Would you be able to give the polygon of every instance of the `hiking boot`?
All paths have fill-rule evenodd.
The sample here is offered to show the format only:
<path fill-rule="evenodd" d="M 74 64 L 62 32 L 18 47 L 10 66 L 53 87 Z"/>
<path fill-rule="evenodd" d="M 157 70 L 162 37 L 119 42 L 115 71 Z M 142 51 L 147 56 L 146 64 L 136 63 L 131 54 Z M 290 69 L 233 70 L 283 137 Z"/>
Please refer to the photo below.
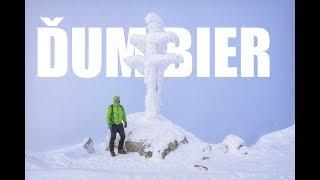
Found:
<path fill-rule="evenodd" d="M 112 151 L 110 152 L 112 157 L 116 156 L 114 151 Z"/>
<path fill-rule="evenodd" d="M 125 154 L 128 153 L 124 150 L 122 149 L 117 151 L 119 152 L 117 153 L 121 154 Z"/>

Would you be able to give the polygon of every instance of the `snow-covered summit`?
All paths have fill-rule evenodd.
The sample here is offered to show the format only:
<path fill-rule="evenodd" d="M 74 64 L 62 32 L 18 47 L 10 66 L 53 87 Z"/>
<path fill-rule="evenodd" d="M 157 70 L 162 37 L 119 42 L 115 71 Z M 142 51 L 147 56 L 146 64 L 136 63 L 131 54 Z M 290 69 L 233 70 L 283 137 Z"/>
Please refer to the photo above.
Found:
<path fill-rule="evenodd" d="M 244 140 L 235 135 L 230 135 L 225 138 L 223 142 L 216 144 L 212 144 L 204 142 L 195 136 L 161 115 L 157 121 L 149 121 L 144 118 L 144 112 L 128 114 L 128 128 L 125 129 L 126 133 L 126 142 L 141 142 L 144 146 L 144 152 L 153 152 L 151 157 L 139 152 L 129 152 L 125 155 L 118 154 L 116 157 L 111 157 L 109 152 L 105 150 L 107 142 L 95 142 L 95 153 L 90 154 L 86 152 L 80 139 L 79 144 L 56 150 L 40 153 L 27 153 L 25 158 L 26 166 L 26 175 L 27 179 L 103 179 L 114 178 L 118 179 L 133 178 L 148 179 L 152 178 L 181 179 L 209 179 L 213 178 L 220 179 L 294 179 L 294 153 L 295 125 L 285 129 L 271 133 L 261 137 L 256 144 L 250 147 L 246 147 Z"/>
<path fill-rule="evenodd" d="M 126 138 L 131 140 L 138 141 L 142 139 L 149 139 L 144 143 L 152 143 L 153 147 L 163 147 L 167 145 L 166 143 L 171 141 L 178 140 L 188 139 L 189 142 L 196 143 L 204 143 L 192 134 L 186 131 L 182 128 L 166 118 L 164 116 L 160 115 L 158 120 L 151 122 L 145 119 L 144 111 L 139 113 L 133 113 L 128 116 L 128 121 L 132 124 L 125 130 L 129 133 Z"/>

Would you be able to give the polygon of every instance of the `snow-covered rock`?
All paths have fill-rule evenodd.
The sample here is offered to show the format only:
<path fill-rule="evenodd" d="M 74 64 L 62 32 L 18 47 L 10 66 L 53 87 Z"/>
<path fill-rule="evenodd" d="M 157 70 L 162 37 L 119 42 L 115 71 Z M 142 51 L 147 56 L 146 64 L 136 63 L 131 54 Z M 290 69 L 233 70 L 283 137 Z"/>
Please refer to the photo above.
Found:
<path fill-rule="evenodd" d="M 245 144 L 244 140 L 239 137 L 235 135 L 231 135 L 233 134 L 229 135 L 224 139 L 222 143 L 225 145 L 226 145 L 227 149 L 231 152 L 235 152 L 243 147 Z"/>
<path fill-rule="evenodd" d="M 203 153 L 206 153 L 211 152 L 212 148 L 210 144 L 205 144 L 201 149 Z"/>
<path fill-rule="evenodd" d="M 129 128 L 125 129 L 126 135 L 125 148 L 131 152 L 139 152 L 139 154 L 149 158 L 154 158 L 163 159 L 171 152 L 188 143 L 194 143 L 203 144 L 203 142 L 190 133 L 186 131 L 161 115 L 160 114 L 159 119 L 150 121 L 149 119 L 146 119 L 144 111 L 139 113 L 135 113 L 128 115 L 128 127 Z"/>
<path fill-rule="evenodd" d="M 89 153 L 94 153 L 95 151 L 94 147 L 93 146 L 93 140 L 89 137 L 87 137 L 83 139 L 83 143 L 82 144 L 85 150 Z"/>
<path fill-rule="evenodd" d="M 247 148 L 246 148 L 244 140 L 237 136 L 232 134 L 230 135 L 229 135 L 223 140 L 222 145 L 226 148 L 222 150 L 226 152 L 224 153 L 232 153 L 247 154 Z"/>

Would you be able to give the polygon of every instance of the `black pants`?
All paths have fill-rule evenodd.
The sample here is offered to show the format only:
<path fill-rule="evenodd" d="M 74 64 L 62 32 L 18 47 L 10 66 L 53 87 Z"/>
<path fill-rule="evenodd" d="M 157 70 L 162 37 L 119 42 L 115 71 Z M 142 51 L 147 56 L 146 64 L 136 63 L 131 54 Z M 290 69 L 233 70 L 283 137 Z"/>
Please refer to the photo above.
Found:
<path fill-rule="evenodd" d="M 118 132 L 120 136 L 119 147 L 118 145 L 118 150 L 123 150 L 124 141 L 125 139 L 125 135 L 124 128 L 122 124 L 117 125 L 113 124 L 111 130 L 111 134 L 109 143 L 109 147 L 110 151 L 114 151 L 114 142 L 116 138 L 116 133 Z"/>

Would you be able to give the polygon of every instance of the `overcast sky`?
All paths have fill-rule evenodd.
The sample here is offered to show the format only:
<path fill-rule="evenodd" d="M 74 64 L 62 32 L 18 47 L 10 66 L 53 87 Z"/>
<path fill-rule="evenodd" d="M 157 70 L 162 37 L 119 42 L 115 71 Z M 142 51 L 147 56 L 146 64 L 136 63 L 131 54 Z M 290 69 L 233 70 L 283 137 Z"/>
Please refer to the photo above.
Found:
<path fill-rule="evenodd" d="M 121 102 L 129 113 L 140 112 L 144 110 L 145 85 L 142 78 L 105 78 L 105 54 L 103 54 L 102 68 L 101 72 L 97 77 L 90 79 L 83 79 L 76 76 L 71 70 L 71 59 L 69 54 L 69 68 L 66 76 L 59 78 L 37 78 L 37 27 L 43 27 L 44 23 L 40 20 L 40 16 L 55 17 L 60 16 L 65 17 L 59 27 L 64 28 L 71 38 L 71 27 L 125 27 L 141 27 L 145 26 L 144 17 L 151 12 L 157 13 L 164 21 L 167 27 L 183 27 L 190 31 L 192 38 L 192 45 L 190 49 L 193 59 L 193 73 L 187 78 L 166 78 L 164 84 L 162 114 L 172 121 L 203 140 L 210 143 L 219 143 L 229 134 L 234 134 L 243 138 L 249 146 L 254 144 L 258 138 L 267 133 L 288 127 L 295 122 L 294 110 L 295 106 L 294 55 L 294 1 L 290 0 L 257 0 L 185 1 L 128 1 L 82 0 L 73 1 L 61 0 L 56 1 L 42 0 L 26 0 L 26 151 L 39 151 L 81 142 L 85 136 L 92 136 L 94 140 L 104 139 L 107 127 L 105 123 L 105 109 L 112 101 L 112 96 L 117 95 L 121 96 Z M 269 51 L 271 66 L 271 78 L 213 78 L 214 62 L 214 27 L 263 27 L 269 32 L 271 42 Z M 196 78 L 196 27 L 211 27 L 211 78 Z M 237 47 L 237 56 L 230 59 L 230 66 L 240 67 L 240 30 L 236 38 L 230 41 L 230 46 Z M 71 39 L 68 47 L 71 54 Z"/>

